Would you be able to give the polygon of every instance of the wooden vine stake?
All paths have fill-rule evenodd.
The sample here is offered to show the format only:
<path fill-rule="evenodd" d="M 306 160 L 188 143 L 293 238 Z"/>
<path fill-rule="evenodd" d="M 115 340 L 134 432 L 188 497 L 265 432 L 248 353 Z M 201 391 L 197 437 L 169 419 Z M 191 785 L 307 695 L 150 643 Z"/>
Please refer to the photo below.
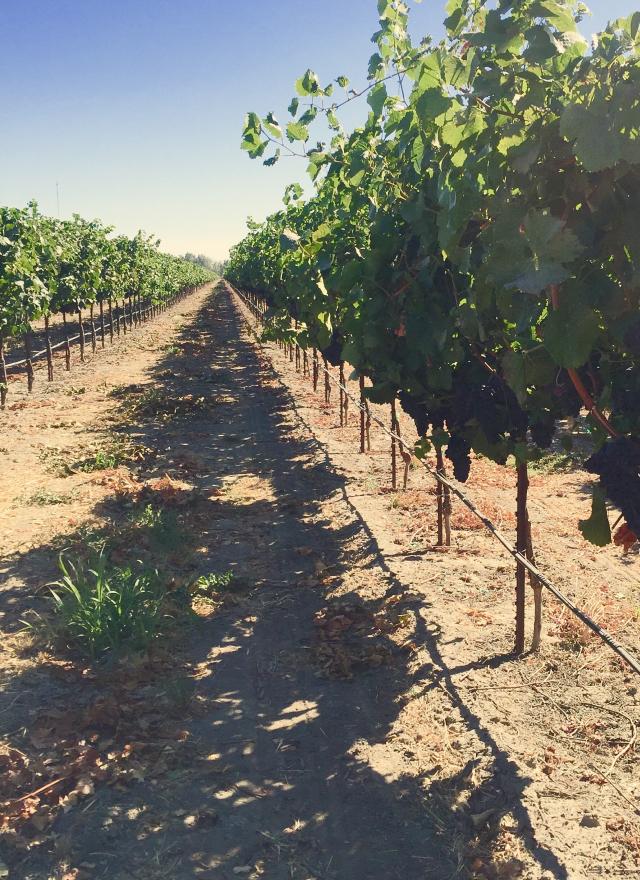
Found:
<path fill-rule="evenodd" d="M 371 435 L 370 431 L 371 427 L 371 414 L 370 410 L 369 401 L 365 398 L 364 404 L 366 412 L 365 426 L 366 442 L 366 446 L 367 452 L 371 452 Z"/>
<path fill-rule="evenodd" d="M 296 372 L 300 371 L 301 358 L 300 355 L 300 348 L 297 339 L 298 320 L 295 320 L 294 325 L 296 332 L 295 355 L 295 368 Z"/>
<path fill-rule="evenodd" d="M 437 488 L 438 535 L 437 546 L 450 546 L 451 542 L 451 530 L 450 526 L 451 504 L 450 492 L 449 487 L 438 481 Z M 439 445 L 436 450 L 436 462 L 437 472 L 446 477 L 446 473 L 442 449 Z"/>
<path fill-rule="evenodd" d="M 101 347 L 104 348 L 105 346 L 105 325 L 104 306 L 104 302 L 101 300 L 99 304 L 100 321 L 101 335 Z"/>
<path fill-rule="evenodd" d="M 309 374 L 309 367 L 307 350 L 305 349 L 303 352 L 303 377 L 307 377 Z"/>
<path fill-rule="evenodd" d="M 93 302 L 90 306 L 90 318 L 91 332 L 92 352 L 95 353 L 96 349 L 96 335 L 94 315 L 94 306 Z"/>
<path fill-rule="evenodd" d="M 391 441 L 391 461 L 392 483 L 392 490 L 396 492 L 397 486 L 397 452 L 396 429 L 396 402 L 394 398 L 391 404 L 391 426 L 390 428 L 392 436 Z"/>
<path fill-rule="evenodd" d="M 78 318 L 79 331 L 80 353 L 80 358 L 81 362 L 84 362 L 85 338 L 84 328 L 82 320 L 82 313 L 79 307 L 77 312 Z"/>
<path fill-rule="evenodd" d="M 28 329 L 24 336 L 25 355 L 26 359 L 25 365 L 27 376 L 28 388 L 28 392 L 31 393 L 33 389 L 34 379 L 34 373 L 32 361 L 31 329 Z"/>
<path fill-rule="evenodd" d="M 532 652 L 538 652 L 541 644 L 542 624 L 542 598 L 543 586 L 533 573 L 529 571 L 529 579 L 534 598 L 534 623 L 531 647 Z M 530 519 L 528 517 L 527 528 L 527 557 L 532 564 L 537 565 L 533 548 Z"/>
<path fill-rule="evenodd" d="M 404 464 L 403 481 L 403 490 L 407 490 L 409 470 L 412 456 L 405 448 L 404 444 L 401 439 L 393 442 L 397 443 L 397 447 Z M 397 414 L 396 401 L 392 401 L 392 433 L 401 438 L 400 430 L 400 426 Z M 392 447 L 392 456 L 395 456 L 396 448 L 394 444 Z M 396 467 L 396 460 L 393 458 L 392 464 Z M 395 481 L 394 482 L 395 489 Z"/>
<path fill-rule="evenodd" d="M 4 344 L 4 338 L 2 334 L 0 334 L 0 408 L 4 409 L 6 404 L 6 400 L 8 388 L 8 382 L 5 357 Z"/>
<path fill-rule="evenodd" d="M 50 336 L 50 327 L 49 316 L 45 315 L 44 319 L 45 333 L 45 340 L 47 364 L 48 382 L 53 381 L 54 375 L 53 360 Z"/>
<path fill-rule="evenodd" d="M 325 403 L 328 404 L 330 403 L 331 393 L 331 387 L 328 370 L 328 364 L 327 360 L 325 356 L 323 356 L 324 376 L 324 385 Z"/>
<path fill-rule="evenodd" d="M 63 328 L 65 347 L 65 365 L 66 371 L 69 371 L 71 366 L 71 355 L 69 339 L 68 332 L 68 327 L 66 310 L 63 308 L 62 312 L 63 322 Z"/>
<path fill-rule="evenodd" d="M 341 361 L 339 368 L 340 396 L 340 424 L 343 428 L 347 424 L 348 404 L 348 397 L 343 389 L 346 385 L 344 366 L 344 361 Z"/>
<path fill-rule="evenodd" d="M 365 407 L 366 403 L 365 392 L 365 379 L 362 374 L 359 378 L 360 400 L 360 453 L 363 454 L 366 452 L 366 414 Z"/>
<path fill-rule="evenodd" d="M 313 389 L 316 393 L 318 384 L 319 372 L 318 355 L 317 348 L 313 347 Z"/>
<path fill-rule="evenodd" d="M 516 550 L 523 555 L 527 555 L 529 530 L 528 525 L 527 499 L 529 484 L 527 462 L 517 464 L 517 491 L 516 514 Z M 525 644 L 525 600 L 526 568 L 518 561 L 516 571 L 516 603 L 515 642 L 514 649 L 516 654 L 524 654 Z"/>
<path fill-rule="evenodd" d="M 525 589 L 527 576 L 534 595 L 534 620 L 531 650 L 536 653 L 540 648 L 542 627 L 542 585 L 533 573 L 527 571 L 523 565 L 518 562 L 516 573 L 516 612 L 515 653 L 523 654 L 525 647 L 525 607 L 526 593 Z M 530 518 L 528 512 L 528 501 L 529 479 L 527 462 L 517 464 L 517 498 L 516 521 L 516 550 L 535 565 L 535 559 L 533 548 Z"/>

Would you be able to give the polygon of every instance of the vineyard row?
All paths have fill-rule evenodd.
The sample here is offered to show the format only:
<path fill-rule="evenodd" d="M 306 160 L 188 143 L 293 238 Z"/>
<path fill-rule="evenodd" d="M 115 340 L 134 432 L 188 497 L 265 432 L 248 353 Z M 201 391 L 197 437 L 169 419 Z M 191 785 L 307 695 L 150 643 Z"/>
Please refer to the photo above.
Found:
<path fill-rule="evenodd" d="M 98 310 L 100 344 L 104 347 L 107 334 L 112 342 L 114 333 L 127 332 L 183 295 L 213 278 L 212 273 L 197 264 L 158 251 L 159 241 L 140 232 L 133 238 L 112 235 L 113 230 L 96 221 L 86 221 L 75 214 L 70 221 L 41 216 L 34 202 L 25 209 L 0 207 L 0 406 L 5 407 L 10 371 L 24 367 L 31 392 L 34 380 L 33 361 L 46 356 L 49 380 L 53 380 L 53 354 L 59 347 L 64 349 L 67 371 L 71 363 L 70 344 L 78 342 L 82 361 L 88 339 L 94 351 L 97 345 L 96 306 Z M 56 340 L 50 320 L 61 314 L 60 342 Z M 70 319 L 77 318 L 77 333 L 70 332 Z M 14 357 L 20 341 L 24 357 Z M 82 312 L 89 313 L 88 334 Z"/>
<path fill-rule="evenodd" d="M 409 468 L 412 463 L 422 466 L 438 485 L 438 535 L 437 546 L 451 545 L 451 533 L 449 518 L 451 512 L 450 493 L 455 495 L 514 559 L 518 569 L 528 573 L 535 598 L 535 618 L 531 651 L 538 651 L 541 641 L 542 617 L 542 588 L 546 589 L 633 670 L 640 675 L 640 661 L 568 597 L 526 556 L 519 552 L 497 527 L 457 485 L 449 479 L 441 468 L 431 466 L 424 457 L 417 458 L 409 452 L 401 435 L 395 400 L 390 405 L 390 428 L 372 413 L 365 392 L 363 377 L 359 380 L 360 394 L 358 400 L 348 391 L 343 363 L 341 367 L 339 380 L 332 375 L 326 360 L 322 364 L 317 349 L 312 350 L 311 358 L 296 345 L 278 343 L 303 377 L 311 377 L 314 391 L 318 390 L 320 372 L 324 375 L 324 400 L 327 405 L 330 401 L 330 385 L 335 384 L 340 391 L 339 408 L 341 428 L 347 424 L 349 400 L 359 412 L 360 436 L 360 454 L 371 452 L 370 429 L 372 421 L 391 439 L 391 464 L 392 490 L 397 489 L 397 456 L 399 451 L 404 462 L 403 489 L 407 488 Z M 227 285 L 229 292 L 237 296 L 263 329 L 268 311 L 266 302 L 252 294 Z M 261 340 L 253 325 L 245 318 L 248 326 L 259 345 Z"/>
<path fill-rule="evenodd" d="M 250 220 L 248 236 L 233 249 L 225 273 L 231 283 L 268 303 L 266 337 L 319 354 L 342 374 L 347 362 L 367 384 L 365 396 L 371 403 L 399 405 L 416 425 L 418 459 L 434 450 L 442 487 L 438 500 L 440 538 L 446 541 L 448 500 L 445 469 L 449 461 L 458 484 L 468 480 L 475 453 L 504 466 L 515 459 L 517 474 L 517 553 L 534 565 L 534 550 L 528 512 L 529 466 L 554 444 L 583 455 L 583 468 L 599 478 L 592 485 L 591 511 L 578 525 L 585 539 L 600 547 L 613 542 L 629 551 L 640 537 L 640 237 L 636 220 L 640 195 L 640 12 L 612 22 L 589 42 L 580 30 L 586 7 L 567 0 L 449 0 L 443 41 L 411 39 L 408 5 L 402 0 L 378 0 L 379 24 L 365 84 L 354 88 L 343 75 L 325 84 L 311 69 L 298 79 L 283 125 L 274 112 L 247 114 L 241 146 L 270 167 L 284 154 L 303 158 L 316 191 L 307 200 L 299 183 L 286 188 L 283 209 L 259 223 Z M 516 575 L 516 653 L 524 650 L 526 565 L 521 564 Z M 356 99 L 368 102 L 367 121 L 349 131 L 340 110 Z M 588 436 L 579 433 L 585 413 Z"/>

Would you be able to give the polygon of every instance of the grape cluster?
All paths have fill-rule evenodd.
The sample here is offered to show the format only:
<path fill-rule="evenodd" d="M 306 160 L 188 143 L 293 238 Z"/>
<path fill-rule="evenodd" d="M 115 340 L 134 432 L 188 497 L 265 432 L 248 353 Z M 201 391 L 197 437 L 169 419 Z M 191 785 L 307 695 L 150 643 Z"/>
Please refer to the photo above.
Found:
<path fill-rule="evenodd" d="M 470 458 L 471 447 L 461 434 L 453 433 L 446 450 L 446 457 L 452 462 L 455 479 L 463 483 L 467 481 L 470 473 L 471 463 L 471 456 Z"/>
<path fill-rule="evenodd" d="M 411 417 L 415 423 L 417 434 L 421 437 L 426 435 L 431 424 L 435 428 L 443 428 L 445 420 L 444 415 L 439 411 L 434 411 L 427 403 L 405 391 L 399 391 L 398 398 L 401 407 L 405 413 Z"/>
<path fill-rule="evenodd" d="M 608 499 L 621 510 L 629 527 L 636 535 L 640 535 L 640 442 L 625 436 L 607 441 L 601 449 L 588 459 L 585 465 L 586 470 L 597 475 Z"/>
<path fill-rule="evenodd" d="M 628 329 L 624 336 L 624 343 L 633 355 L 640 355 L 640 318 Z"/>
<path fill-rule="evenodd" d="M 299 306 L 297 301 L 293 299 L 288 299 L 286 307 L 289 315 L 291 319 L 295 321 L 299 319 Z"/>
<path fill-rule="evenodd" d="M 471 422 L 479 424 L 488 442 L 493 445 L 498 444 L 503 437 L 510 436 L 520 438 L 526 434 L 527 426 L 527 415 L 520 406 L 514 393 L 499 376 L 495 375 L 477 384 L 472 384 L 463 377 L 456 384 L 456 389 L 451 408 L 451 417 L 448 421 L 450 427 L 459 429 Z"/>
<path fill-rule="evenodd" d="M 531 439 L 539 449 L 545 449 L 551 446 L 556 427 L 555 419 L 551 413 L 535 420 L 530 427 Z"/>
<path fill-rule="evenodd" d="M 331 341 L 327 347 L 321 350 L 321 352 L 331 366 L 339 366 L 343 359 L 342 355 L 343 343 L 343 337 L 339 330 L 334 329 L 332 335 Z"/>
<path fill-rule="evenodd" d="M 566 371 L 561 371 L 556 380 L 551 386 L 546 386 L 543 390 L 549 393 L 558 411 L 558 417 L 563 416 L 570 416 L 574 418 L 578 417 L 583 407 L 583 403 Z M 579 371 L 581 379 L 588 384 L 589 378 L 585 369 Z"/>

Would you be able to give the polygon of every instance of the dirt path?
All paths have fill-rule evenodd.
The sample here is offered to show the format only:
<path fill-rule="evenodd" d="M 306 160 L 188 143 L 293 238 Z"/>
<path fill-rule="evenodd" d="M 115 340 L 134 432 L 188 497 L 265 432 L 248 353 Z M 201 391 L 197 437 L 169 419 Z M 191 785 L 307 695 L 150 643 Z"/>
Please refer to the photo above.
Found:
<path fill-rule="evenodd" d="M 0 524 L 6 536 L 0 599 L 6 691 L 0 702 L 0 732 L 8 746 L 31 756 L 35 749 L 60 755 L 60 717 L 91 708 L 92 747 L 123 768 L 117 774 L 94 778 L 68 803 L 50 805 L 52 820 L 32 822 L 6 838 L 1 854 L 13 880 L 155 880 L 159 878 L 331 880 L 485 878 L 625 877 L 633 866 L 632 824 L 610 824 L 629 812 L 614 790 L 576 779 L 586 763 L 566 760 L 561 738 L 588 740 L 587 729 L 555 730 L 571 720 L 571 710 L 558 705 L 554 671 L 541 661 L 506 663 L 507 621 L 503 611 L 495 641 L 475 639 L 484 623 L 464 615 L 465 571 L 479 578 L 480 559 L 460 557 L 444 571 L 420 554 L 405 553 L 396 508 L 371 480 L 380 478 L 376 456 L 357 456 L 348 430 L 340 433 L 330 412 L 318 407 L 300 376 L 287 374 L 289 389 L 248 334 L 240 306 L 226 294 L 194 296 L 127 341 L 128 348 L 109 352 L 8 414 L 6 459 L 15 467 L 0 491 Z M 107 667 L 96 675 L 37 650 L 15 632 L 39 588 L 55 575 L 56 549 L 91 541 L 90 529 L 108 528 L 116 553 L 151 554 L 147 534 L 130 529 L 132 503 L 127 481 L 148 487 L 167 473 L 189 501 L 176 508 L 186 537 L 162 559 L 178 584 L 209 573 L 233 573 L 233 588 L 219 607 L 185 628 L 153 662 L 158 674 Z M 51 473 L 51 461 L 78 456 L 77 444 L 106 448 L 105 427 L 146 452 L 140 461 L 98 472 Z M 159 387 L 166 399 L 190 402 L 184 417 L 126 415 L 119 386 Z M 616 784 L 633 798 L 632 768 L 638 764 L 632 751 L 616 767 Z M 65 497 L 61 503 L 39 507 L 24 501 L 43 491 Z M 520 698 L 523 674 L 548 696 Z M 625 720 L 605 718 L 625 744 Z M 595 729 L 604 748 L 614 734 L 605 726 Z M 106 689 L 112 702 L 94 711 Z M 110 729 L 108 711 L 120 718 Z M 493 554 L 492 571 L 502 571 Z"/>

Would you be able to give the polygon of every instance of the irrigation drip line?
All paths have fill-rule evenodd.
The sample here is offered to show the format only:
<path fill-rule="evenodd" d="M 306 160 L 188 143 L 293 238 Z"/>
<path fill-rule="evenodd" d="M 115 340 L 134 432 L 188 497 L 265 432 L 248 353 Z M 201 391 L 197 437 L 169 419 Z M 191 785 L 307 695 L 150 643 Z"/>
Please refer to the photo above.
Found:
<path fill-rule="evenodd" d="M 579 608 L 566 596 L 528 559 L 514 548 L 509 541 L 498 529 L 488 517 L 480 511 L 473 501 L 462 492 L 456 484 L 433 468 L 428 462 L 410 453 L 413 459 L 421 464 L 430 476 L 447 488 L 468 508 L 510 555 L 532 575 L 585 625 L 632 668 L 636 673 L 640 675 L 640 661 L 615 640 L 610 634 Z M 360 411 L 366 414 L 367 410 L 353 396 L 346 387 L 333 377 L 316 356 L 314 361 L 318 368 L 326 374 L 331 382 L 343 391 Z M 399 443 L 406 444 L 402 437 L 387 428 L 385 424 L 370 411 L 368 416 L 392 439 Z M 230 289 L 242 298 L 244 303 L 252 310 L 252 305 L 241 292 L 229 285 Z M 258 311 L 256 317 L 264 321 Z"/>

